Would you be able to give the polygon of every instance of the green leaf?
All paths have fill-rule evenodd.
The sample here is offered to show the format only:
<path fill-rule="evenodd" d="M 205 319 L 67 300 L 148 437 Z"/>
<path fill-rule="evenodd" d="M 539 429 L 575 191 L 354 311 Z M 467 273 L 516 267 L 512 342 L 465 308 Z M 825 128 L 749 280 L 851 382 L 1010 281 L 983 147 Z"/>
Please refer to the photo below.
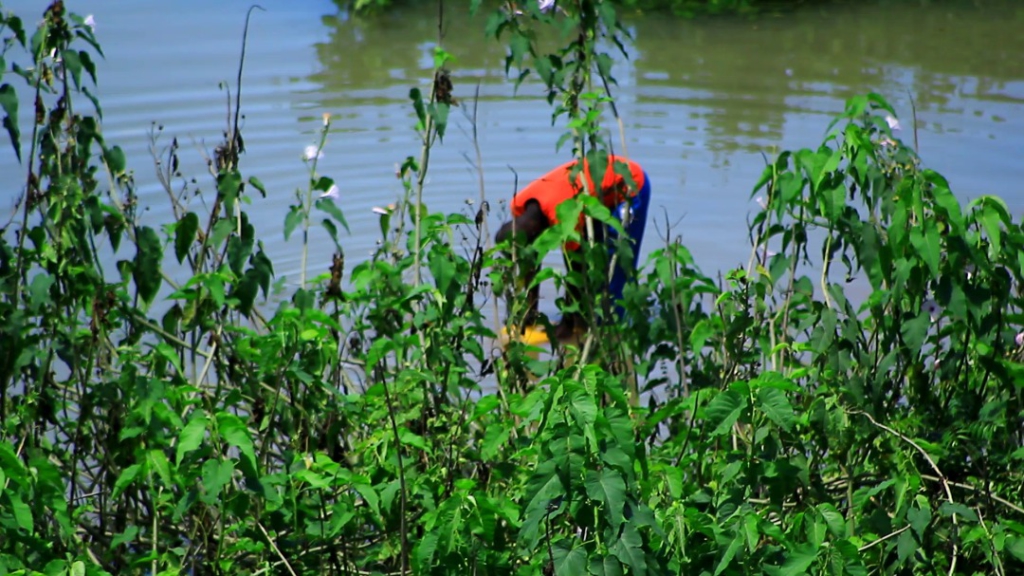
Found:
<path fill-rule="evenodd" d="M 29 302 L 32 309 L 37 311 L 41 307 L 52 302 L 50 291 L 56 280 L 49 274 L 44 272 L 40 272 L 33 277 L 29 285 Z"/>
<path fill-rule="evenodd" d="M 710 321 L 706 319 L 701 319 L 694 327 L 690 334 L 689 340 L 693 351 L 699 353 L 703 348 L 708 338 L 714 333 L 714 329 Z"/>
<path fill-rule="evenodd" d="M 426 111 L 423 100 L 421 91 L 415 87 L 410 90 L 409 96 L 413 103 L 413 106 L 417 116 L 419 124 L 418 125 L 418 129 L 422 130 L 426 123 Z"/>
<path fill-rule="evenodd" d="M 791 550 L 779 573 L 782 576 L 798 576 L 806 573 L 807 570 L 815 560 L 817 555 L 817 549 L 810 545 L 804 545 Z"/>
<path fill-rule="evenodd" d="M 604 556 L 600 562 L 592 561 L 589 565 L 589 573 L 595 576 L 622 576 L 623 572 L 621 564 L 614 556 Z"/>
<path fill-rule="evenodd" d="M 732 427 L 738 420 L 743 410 L 746 406 L 746 399 L 733 390 L 727 390 L 721 392 L 712 399 L 706 409 L 707 423 L 714 427 L 711 436 L 717 436 L 729 432 Z"/>
<path fill-rule="evenodd" d="M 571 547 L 567 547 L 568 539 L 564 539 L 557 542 L 552 548 L 552 555 L 554 559 L 554 570 L 556 575 L 561 576 L 580 576 L 586 573 L 587 569 L 587 554 L 585 548 L 578 546 L 575 540 L 571 540 Z"/>
<path fill-rule="evenodd" d="M 19 493 L 12 490 L 7 490 L 6 493 L 10 501 L 12 514 L 18 527 L 24 530 L 30 534 L 33 532 L 34 522 L 32 513 L 30 508 L 22 499 Z"/>
<path fill-rule="evenodd" d="M 138 526 L 132 525 L 126 528 L 122 533 L 115 536 L 111 541 L 110 547 L 112 550 L 123 544 L 133 542 L 137 536 L 140 530 Z"/>
<path fill-rule="evenodd" d="M 81 88 L 81 83 L 82 63 L 79 56 L 79 53 L 72 50 L 63 50 L 61 53 L 61 57 L 67 70 L 71 75 L 76 88 L 80 90 Z"/>
<path fill-rule="evenodd" d="M 230 482 L 234 469 L 234 462 L 231 460 L 207 460 L 202 467 L 202 479 L 203 493 L 199 498 L 205 503 L 211 505 L 217 503 L 224 486 Z"/>
<path fill-rule="evenodd" d="M 1007 551 L 1020 561 L 1024 562 L 1024 538 L 1013 536 L 1007 536 L 1004 546 L 1006 551 Z"/>
<path fill-rule="evenodd" d="M 925 261 L 934 279 L 939 277 L 939 271 L 941 255 L 941 238 L 936 223 L 930 219 L 924 221 L 921 225 L 911 228 L 909 237 L 911 243 L 917 251 L 919 256 Z"/>
<path fill-rule="evenodd" d="M 228 240 L 227 253 L 229 266 L 236 276 L 242 276 L 244 264 L 251 254 L 254 246 L 255 238 L 255 233 L 252 225 L 246 222 L 242 227 L 242 236 L 232 235 Z"/>
<path fill-rule="evenodd" d="M 161 274 L 161 261 L 163 256 L 162 247 L 158 235 L 152 228 L 145 226 L 138 229 L 136 234 L 137 250 L 133 272 L 133 277 L 140 297 L 147 305 L 151 303 L 159 290 L 162 281 Z"/>
<path fill-rule="evenodd" d="M 20 131 L 18 123 L 18 99 L 15 89 L 9 84 L 3 84 L 0 88 L 0 106 L 4 110 L 5 116 L 3 120 L 3 126 L 7 131 L 19 163 L 22 161 L 20 150 Z"/>
<path fill-rule="evenodd" d="M 238 448 L 242 455 L 247 458 L 254 471 L 256 468 L 256 460 L 253 443 L 247 425 L 237 416 L 227 412 L 219 412 L 216 416 L 219 433 L 229 445 Z"/>
<path fill-rule="evenodd" d="M 120 496 L 123 491 L 135 481 L 142 471 L 142 465 L 138 464 L 135 464 L 124 469 L 116 481 L 110 499 L 115 500 Z"/>
<path fill-rule="evenodd" d="M 647 574 L 647 569 L 646 556 L 644 552 L 642 539 L 636 528 L 630 522 L 623 525 L 622 534 L 620 538 L 609 550 L 625 565 L 632 569 L 631 574 L 638 576 L 643 576 Z"/>
<path fill-rule="evenodd" d="M 824 519 L 830 531 L 835 538 L 846 538 L 846 524 L 843 516 L 831 503 L 823 503 L 818 505 L 818 510 Z"/>
<path fill-rule="evenodd" d="M 104 160 L 108 166 L 110 171 L 115 177 L 119 176 L 125 172 L 127 166 L 125 153 L 123 151 L 120 147 L 115 145 L 113 148 L 105 149 L 103 153 Z"/>
<path fill-rule="evenodd" d="M 267 192 L 265 186 L 259 178 L 253 176 L 248 179 L 248 183 L 260 192 L 262 198 L 267 198 Z"/>
<path fill-rule="evenodd" d="M 585 485 L 588 497 L 600 503 L 608 515 L 612 528 L 617 530 L 620 524 L 624 521 L 623 512 L 625 505 L 625 495 L 626 487 L 625 482 L 621 475 L 613 469 L 607 467 L 600 470 L 587 470 Z"/>
<path fill-rule="evenodd" d="M 342 225 L 345 230 L 350 233 L 349 227 L 342 211 L 331 198 L 321 198 L 316 201 L 315 206 L 318 209 L 330 215 L 337 222 Z"/>
<path fill-rule="evenodd" d="M 429 105 L 429 112 L 434 124 L 439 139 L 442 143 L 446 129 L 450 110 L 450 105 L 443 103 L 438 103 Z"/>
<path fill-rule="evenodd" d="M 456 269 L 455 264 L 449 255 L 436 251 L 432 251 L 428 256 L 428 264 L 432 278 L 433 277 L 439 292 L 446 296 L 456 276 Z"/>
<path fill-rule="evenodd" d="M 169 462 L 164 452 L 158 448 L 147 451 L 146 459 L 149 471 L 155 472 L 166 487 L 173 487 L 174 485 L 170 470 Z"/>
<path fill-rule="evenodd" d="M 903 322 L 900 327 L 900 331 L 908 351 L 915 355 L 920 352 L 932 320 L 928 311 L 922 311 L 916 318 Z"/>
<path fill-rule="evenodd" d="M 757 394 L 759 406 L 766 415 L 776 424 L 785 430 L 790 431 L 796 419 L 793 409 L 785 393 L 781 389 L 764 387 L 758 390 Z"/>
<path fill-rule="evenodd" d="M 208 422 L 205 412 L 201 410 L 195 410 L 188 423 L 182 430 L 178 438 L 176 446 L 176 464 L 180 465 L 183 457 L 200 446 L 205 438 Z"/>
<path fill-rule="evenodd" d="M 918 548 L 918 544 L 911 531 L 907 530 L 900 534 L 897 543 L 897 550 L 899 562 L 902 564 L 908 558 L 916 552 Z"/>
<path fill-rule="evenodd" d="M 949 517 L 949 516 L 958 515 L 966 520 L 970 522 L 978 522 L 978 517 L 975 511 L 963 504 L 946 501 L 939 508 L 939 513 L 944 516 Z"/>
<path fill-rule="evenodd" d="M 222 171 L 217 178 L 217 187 L 218 195 L 225 207 L 226 213 L 230 215 L 234 214 L 235 203 L 239 195 L 242 184 L 242 178 L 240 173 L 236 170 Z"/>
<path fill-rule="evenodd" d="M 284 238 L 286 242 L 294 230 L 303 219 L 304 215 L 299 206 L 292 205 L 285 218 L 284 229 Z"/>
<path fill-rule="evenodd" d="M 730 543 L 724 552 L 717 565 L 713 576 L 718 576 L 728 569 L 736 555 L 743 548 L 743 536 L 737 535 Z"/>
<path fill-rule="evenodd" d="M 199 218 L 194 212 L 187 212 L 177 224 L 175 231 L 175 255 L 179 263 L 182 263 L 196 237 L 199 226 Z"/>

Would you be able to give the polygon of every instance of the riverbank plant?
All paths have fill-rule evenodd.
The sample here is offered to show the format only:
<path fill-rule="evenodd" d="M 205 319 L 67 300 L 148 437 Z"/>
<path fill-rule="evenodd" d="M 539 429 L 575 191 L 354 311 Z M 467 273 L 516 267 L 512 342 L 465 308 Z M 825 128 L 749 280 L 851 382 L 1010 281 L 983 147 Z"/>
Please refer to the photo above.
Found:
<path fill-rule="evenodd" d="M 621 322 L 599 291 L 610 261 L 605 247 L 585 245 L 590 275 L 544 272 L 535 281 L 575 285 L 592 295 L 584 311 L 596 328 L 578 344 L 539 353 L 519 343 L 499 344 L 499 325 L 517 326 L 527 302 L 514 277 L 518 266 L 579 237 L 573 226 L 555 226 L 528 253 L 491 245 L 488 220 L 502 203 L 482 191 L 477 216 L 428 212 L 430 150 L 443 144 L 454 109 L 474 107 L 471 88 L 451 83 L 457 60 L 438 37 L 431 90 L 410 90 L 410 112 L 422 145 L 400 164 L 403 200 L 379 211 L 381 244 L 364 262 L 346 260 L 344 197 L 316 161 L 331 131 L 328 115 L 305 157 L 306 186 L 295 192 L 267 189 L 246 162 L 235 85 L 233 115 L 204 175 L 180 174 L 178 143 L 155 130 L 156 173 L 171 206 L 161 224 L 142 224 L 135 180 L 145 164 L 103 137 L 96 62 L 104 56 L 90 22 L 54 1 L 34 32 L 1 8 L 0 107 L 23 194 L 0 238 L 0 574 L 405 574 L 1012 575 L 1024 572 L 1024 317 L 1021 312 L 1024 232 L 1000 198 L 985 195 L 962 204 L 941 175 L 898 138 L 896 113 L 879 94 L 852 98 L 818 146 L 777 154 L 752 188 L 762 205 L 750 222 L 751 262 L 716 279 L 703 271 L 669 226 L 625 293 Z M 486 32 L 507 47 L 510 82 L 542 81 L 556 121 L 566 127 L 560 153 L 606 167 L 608 152 L 628 154 L 614 108 L 613 50 L 628 50 L 629 40 L 609 2 L 578 0 L 549 12 L 534 4 L 491 11 Z M 322 226 L 338 248 L 331 262 L 304 262 L 300 280 L 282 283 L 246 210 L 254 201 L 287 204 L 284 235 L 304 248 L 314 227 Z M 583 212 L 591 227 L 616 223 L 599 203 L 584 199 L 565 207 L 566 222 Z M 545 52 L 534 40 L 542 26 L 561 30 L 561 47 Z M 847 286 L 859 282 L 867 296 L 852 298 Z"/>

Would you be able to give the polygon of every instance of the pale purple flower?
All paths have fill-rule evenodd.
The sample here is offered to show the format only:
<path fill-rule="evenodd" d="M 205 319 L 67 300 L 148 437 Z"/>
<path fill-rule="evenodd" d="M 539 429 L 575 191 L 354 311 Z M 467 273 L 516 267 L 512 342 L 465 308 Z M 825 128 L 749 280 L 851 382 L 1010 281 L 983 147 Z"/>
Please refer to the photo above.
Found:
<path fill-rule="evenodd" d="M 84 18 L 83 23 L 84 25 L 89 27 L 92 32 L 95 32 L 96 28 L 96 24 L 95 20 L 94 15 L 90 14 Z"/>
<path fill-rule="evenodd" d="M 891 115 L 887 115 L 885 119 L 891 131 L 897 131 L 901 130 L 901 126 L 899 122 L 895 117 Z"/>
<path fill-rule="evenodd" d="M 323 154 L 317 146 L 313 145 L 310 145 L 305 147 L 303 154 L 303 160 L 309 161 L 323 158 Z"/>
<path fill-rule="evenodd" d="M 341 196 L 337 185 L 332 184 L 327 191 L 322 194 L 319 198 L 328 198 L 337 199 Z"/>
<path fill-rule="evenodd" d="M 755 200 L 756 202 L 761 208 L 766 210 L 768 206 L 766 201 L 763 196 L 758 196 Z"/>
<path fill-rule="evenodd" d="M 1024 332 L 1023 332 L 1016 334 L 1015 339 L 1015 343 L 1016 343 L 1018 347 L 1024 347 Z"/>
<path fill-rule="evenodd" d="M 922 310 L 928 313 L 932 320 L 935 321 L 942 311 L 942 309 L 937 302 L 931 299 L 926 299 L 922 304 Z"/>
<path fill-rule="evenodd" d="M 385 207 L 376 206 L 372 208 L 372 212 L 381 215 L 389 215 L 396 209 L 396 205 L 393 203 Z"/>
<path fill-rule="evenodd" d="M 538 0 L 538 6 L 541 12 L 547 12 L 553 9 L 555 5 L 555 0 Z"/>
<path fill-rule="evenodd" d="M 966 275 L 967 280 L 972 280 L 976 272 L 976 267 L 972 264 L 967 264 L 964 268 Z"/>

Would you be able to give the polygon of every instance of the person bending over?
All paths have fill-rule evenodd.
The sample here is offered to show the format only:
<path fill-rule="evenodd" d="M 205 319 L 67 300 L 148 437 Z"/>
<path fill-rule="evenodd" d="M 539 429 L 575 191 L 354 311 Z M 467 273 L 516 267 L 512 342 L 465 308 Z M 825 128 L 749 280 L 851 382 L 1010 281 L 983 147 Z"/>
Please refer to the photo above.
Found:
<path fill-rule="evenodd" d="M 573 179 L 572 171 L 576 164 L 575 160 L 557 167 L 519 191 L 513 198 L 510 207 L 513 220 L 505 223 L 496 234 L 496 242 L 501 243 L 515 234 L 514 242 L 521 246 L 532 244 L 540 234 L 550 226 L 557 223 L 557 206 L 588 189 L 596 192 L 603 204 L 611 210 L 614 217 L 625 224 L 624 230 L 632 245 L 633 258 L 626 262 L 627 255 L 620 254 L 607 289 L 614 302 L 621 299 L 628 270 L 635 270 L 646 223 L 650 192 L 649 177 L 638 163 L 609 154 L 607 167 L 599 189 L 590 180 L 588 163 L 584 161 L 584 168 Z M 582 316 L 577 312 L 564 315 L 556 330 L 555 337 L 562 342 L 572 336 L 576 329 L 585 327 Z M 578 251 L 581 246 L 575 242 L 566 242 L 566 267 L 573 271 L 581 272 L 582 259 L 569 257 L 568 253 Z M 534 323 L 540 291 L 534 286 L 528 297 L 527 324 Z M 570 285 L 567 289 L 567 298 L 578 305 L 581 295 L 578 289 Z M 534 264 L 522 274 L 527 286 L 531 283 L 538 269 Z M 595 222 L 595 241 L 603 241 L 605 237 L 604 225 Z M 616 164 L 625 165 L 632 180 L 632 184 L 616 170 Z M 578 229 L 585 238 L 585 218 L 581 215 Z M 616 232 L 609 228 L 608 233 L 612 237 Z M 584 189 L 584 177 L 590 185 Z"/>

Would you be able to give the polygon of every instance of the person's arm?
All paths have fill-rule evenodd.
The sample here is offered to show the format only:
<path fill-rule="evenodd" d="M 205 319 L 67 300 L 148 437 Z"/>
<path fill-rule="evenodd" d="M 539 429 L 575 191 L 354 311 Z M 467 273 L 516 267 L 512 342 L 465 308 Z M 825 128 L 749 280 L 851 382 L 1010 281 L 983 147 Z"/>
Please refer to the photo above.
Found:
<path fill-rule="evenodd" d="M 499 244 L 511 237 L 514 231 L 521 245 L 531 245 L 536 239 L 550 224 L 540 207 L 539 201 L 531 200 L 527 204 L 523 213 L 511 221 L 505 223 L 496 234 L 495 241 Z"/>
<path fill-rule="evenodd" d="M 537 201 L 529 201 L 523 213 L 512 221 L 506 222 L 498 231 L 495 238 L 496 243 L 500 244 L 511 238 L 514 243 L 520 246 L 530 246 L 550 224 Z M 533 287 L 528 294 L 528 306 L 524 320 L 527 325 L 534 323 L 538 308 L 539 294 L 539 287 Z M 522 272 L 521 277 L 525 286 L 529 286 L 536 275 L 539 263 L 532 262 L 520 262 Z M 516 235 L 513 239 L 513 230 Z"/>

